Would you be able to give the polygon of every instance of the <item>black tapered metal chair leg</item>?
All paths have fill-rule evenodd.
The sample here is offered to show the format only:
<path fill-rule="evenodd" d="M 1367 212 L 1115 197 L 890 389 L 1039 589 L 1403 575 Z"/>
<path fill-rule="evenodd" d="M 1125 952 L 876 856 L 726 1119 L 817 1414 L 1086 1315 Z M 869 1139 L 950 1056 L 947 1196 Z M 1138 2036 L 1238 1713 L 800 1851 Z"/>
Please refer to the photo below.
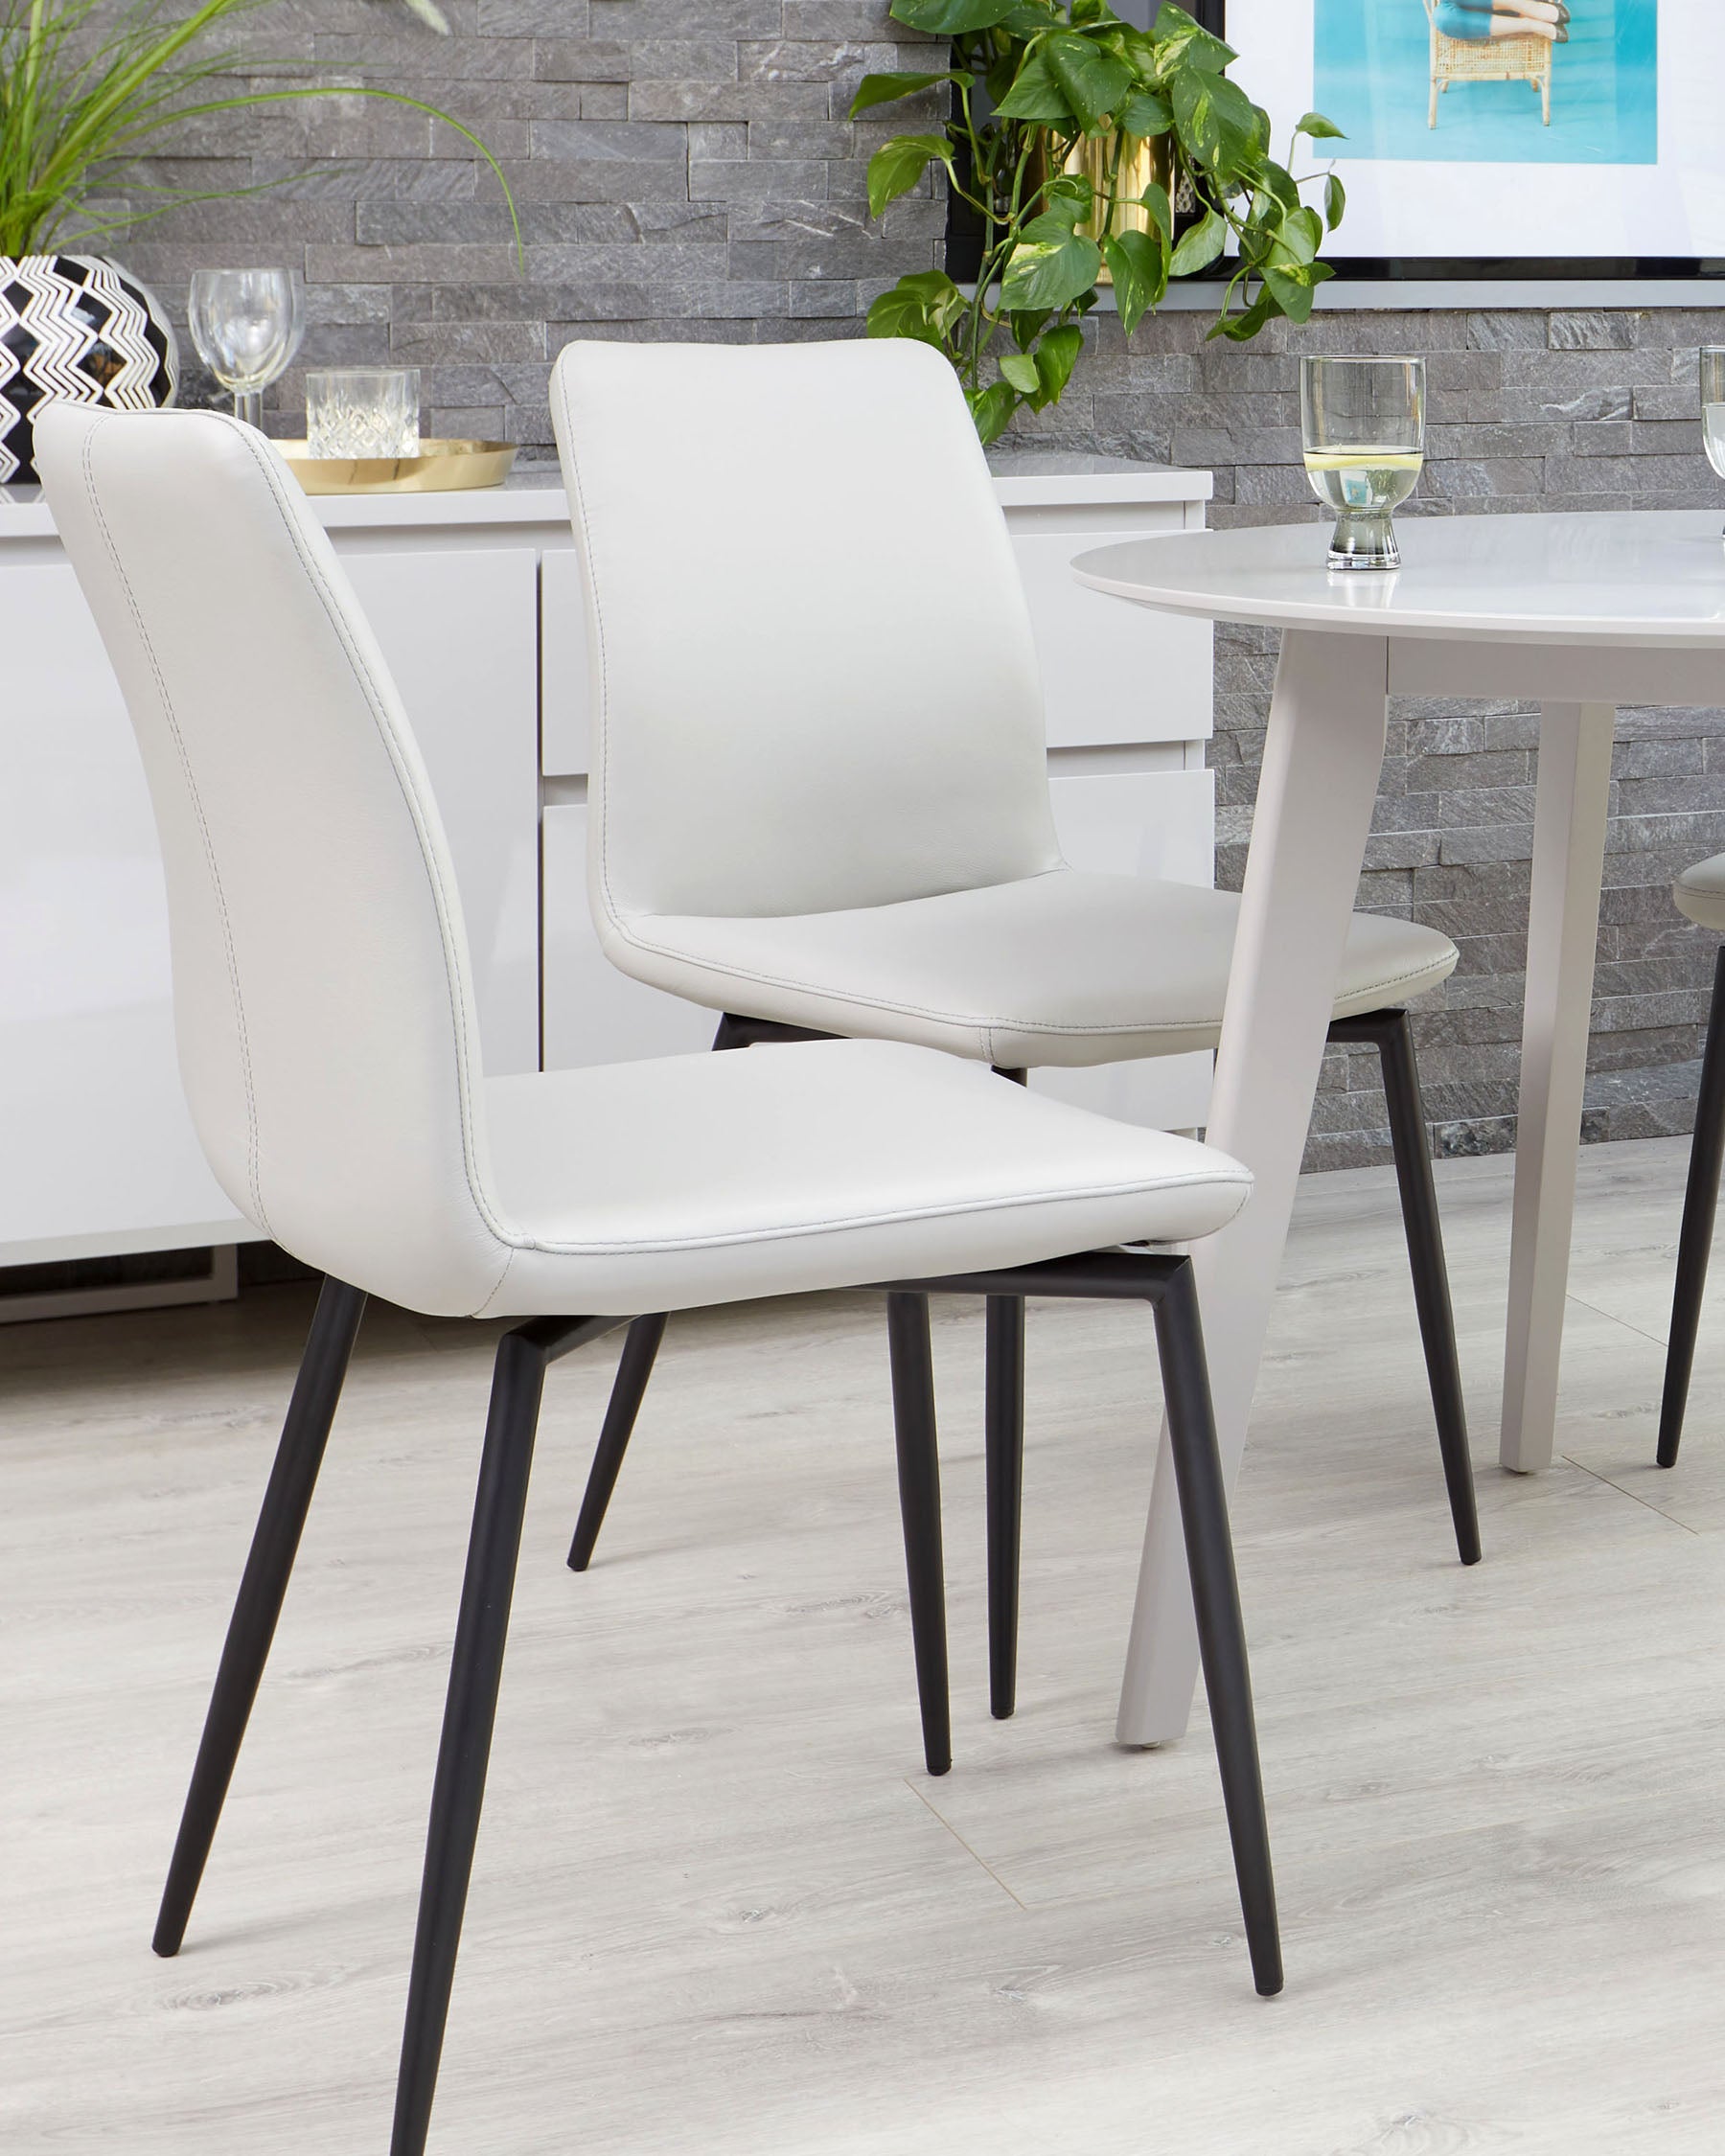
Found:
<path fill-rule="evenodd" d="M 366 1299 L 359 1291 L 328 1277 L 322 1285 L 222 1651 L 154 1931 L 152 1949 L 165 1958 L 178 1953 L 204 1869 L 271 1643 Z"/>
<path fill-rule="evenodd" d="M 663 1313 L 637 1318 L 629 1326 L 567 1560 L 570 1571 L 585 1571 L 588 1567 L 656 1362 L 667 1322 Z"/>
<path fill-rule="evenodd" d="M 893 1292 L 886 1296 L 899 1482 L 914 1654 L 927 1769 L 932 1776 L 945 1775 L 952 1763 L 949 1676 L 937 1448 L 928 1296 L 918 1293 Z"/>
<path fill-rule="evenodd" d="M 1249 1951 L 1256 1990 L 1266 1997 L 1281 1991 L 1283 1977 L 1274 1883 L 1243 1624 L 1195 1284 L 1188 1261 L 1154 1303 L 1164 1397 L 1201 1654 Z"/>
<path fill-rule="evenodd" d="M 1430 1150 L 1410 1021 L 1406 1012 L 1384 1012 L 1377 1040 L 1413 1283 L 1443 1468 L 1460 1558 L 1464 1565 L 1478 1563 L 1482 1550 L 1452 1304 Z"/>
<path fill-rule="evenodd" d="M 391 2156 L 421 2156 L 426 2143 L 479 1823 L 545 1367 L 547 1320 L 537 1320 L 505 1336 L 498 1345 L 434 1783 L 398 2085 Z"/>
<path fill-rule="evenodd" d="M 1024 1424 L 1024 1302 L 1018 1297 L 989 1296 L 985 1303 L 986 1353 L 985 1428 L 990 1694 L 991 1713 L 998 1719 L 1009 1718 L 1015 1710 L 1020 1587 Z"/>
<path fill-rule="evenodd" d="M 1657 1465 L 1668 1468 L 1675 1464 L 1681 1439 L 1713 1237 L 1725 1151 L 1725 950 L 1717 955 L 1702 1063 L 1702 1071 L 1682 1219 L 1657 1449 Z"/>

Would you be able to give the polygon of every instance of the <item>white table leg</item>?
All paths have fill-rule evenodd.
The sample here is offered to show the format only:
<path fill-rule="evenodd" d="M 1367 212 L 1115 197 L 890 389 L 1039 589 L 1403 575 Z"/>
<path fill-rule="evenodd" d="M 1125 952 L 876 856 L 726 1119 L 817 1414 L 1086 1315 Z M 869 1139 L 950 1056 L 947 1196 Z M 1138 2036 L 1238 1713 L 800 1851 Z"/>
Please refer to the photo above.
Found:
<path fill-rule="evenodd" d="M 1610 705 L 1551 703 L 1543 707 L 1537 778 L 1501 1447 L 1502 1466 L 1525 1474 L 1549 1467 L 1552 1458 L 1560 1355 L 1608 806 L 1615 711 Z"/>
<path fill-rule="evenodd" d="M 1231 1485 L 1244 1449 L 1249 1411 L 1282 1255 L 1345 944 L 1379 781 L 1385 738 L 1388 644 L 1375 637 L 1290 631 L 1285 635 L 1275 687 L 1208 1128 L 1209 1140 L 1250 1165 L 1256 1179 L 1253 1196 L 1234 1225 L 1198 1246 L 1195 1253 L 1224 1467 Z M 1165 1442 L 1159 1456 L 1116 1731 L 1123 1744 L 1149 1744 L 1179 1737 L 1186 1728 L 1199 1662 L 1172 1471 Z"/>

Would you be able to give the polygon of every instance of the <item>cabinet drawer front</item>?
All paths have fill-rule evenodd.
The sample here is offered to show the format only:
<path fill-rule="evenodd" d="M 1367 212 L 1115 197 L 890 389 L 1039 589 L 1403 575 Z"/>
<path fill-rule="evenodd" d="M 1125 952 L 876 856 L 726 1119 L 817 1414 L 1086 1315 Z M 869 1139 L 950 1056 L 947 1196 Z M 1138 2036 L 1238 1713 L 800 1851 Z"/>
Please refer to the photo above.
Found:
<path fill-rule="evenodd" d="M 545 1069 L 633 1061 L 709 1048 L 717 1023 L 716 1014 L 632 979 L 614 968 L 603 954 L 591 921 L 586 893 L 586 805 L 569 802 L 544 808 L 541 826 L 543 913 L 543 1053 Z"/>
<path fill-rule="evenodd" d="M 1209 886 L 1214 881 L 1214 773 L 1202 768 L 1193 769 L 1076 774 L 1057 771 L 1049 779 L 1054 816 L 1063 853 L 1072 866 L 1096 872 L 1152 877 Z"/>
<path fill-rule="evenodd" d="M 1070 567 L 1074 556 L 1100 542 L 1093 532 L 1013 532 L 1014 549 L 1028 603 L 1043 678 L 1048 744 L 1054 747 L 1208 738 L 1212 724 L 1212 634 L 1209 623 L 1162 614 L 1080 585 Z"/>

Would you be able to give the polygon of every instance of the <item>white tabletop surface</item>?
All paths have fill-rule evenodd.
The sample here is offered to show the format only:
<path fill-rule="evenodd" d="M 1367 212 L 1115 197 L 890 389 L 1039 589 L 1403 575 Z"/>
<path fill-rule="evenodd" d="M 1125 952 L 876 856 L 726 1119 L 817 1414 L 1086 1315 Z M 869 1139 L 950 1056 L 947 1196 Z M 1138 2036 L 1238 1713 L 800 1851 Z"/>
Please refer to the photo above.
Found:
<path fill-rule="evenodd" d="M 1330 572 L 1324 561 L 1331 521 L 1170 535 L 1106 546 L 1077 555 L 1073 569 L 1087 585 L 1173 612 L 1287 628 L 1492 642 L 1710 647 L 1725 643 L 1725 506 L 1718 510 L 1399 518 L 1395 526 L 1404 562 L 1397 572 Z"/>

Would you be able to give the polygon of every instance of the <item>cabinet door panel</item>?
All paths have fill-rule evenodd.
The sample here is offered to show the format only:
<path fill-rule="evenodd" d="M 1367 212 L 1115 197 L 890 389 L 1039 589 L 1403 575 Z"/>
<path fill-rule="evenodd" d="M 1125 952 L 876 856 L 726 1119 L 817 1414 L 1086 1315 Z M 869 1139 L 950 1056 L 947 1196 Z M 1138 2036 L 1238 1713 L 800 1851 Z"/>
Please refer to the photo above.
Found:
<path fill-rule="evenodd" d="M 630 978 L 616 970 L 603 954 L 590 918 L 586 883 L 587 807 L 575 803 L 548 806 L 543 813 L 544 1061 L 546 1069 L 639 1060 L 661 1055 L 699 1051 L 711 1045 L 717 1015 Z"/>
<path fill-rule="evenodd" d="M 397 553 L 355 553 L 343 561 L 393 674 L 426 762 L 453 858 L 472 957 L 487 1073 L 496 1076 L 539 1067 L 537 559 L 531 548 L 457 552 L 425 546 Z"/>
<path fill-rule="evenodd" d="M 7 698 L 0 707 L 0 1264 L 241 1239 L 250 1235 L 206 1167 L 182 1097 L 173 1044 L 166 899 L 150 799 L 131 730 L 103 648 L 69 565 L 10 566 L 0 581 L 0 644 L 8 654 Z"/>
<path fill-rule="evenodd" d="M 1053 747 L 1208 738 L 1212 728 L 1212 633 L 1208 623 L 1162 614 L 1080 585 L 1070 568 L 1073 556 L 1108 542 L 1109 534 L 1016 530 L 1008 521 L 1032 619 L 1044 686 L 1048 744 Z M 1156 528 L 1138 520 L 1116 535 L 1123 539 Z"/>
<path fill-rule="evenodd" d="M 540 562 L 540 609 L 541 755 L 543 771 L 549 775 L 584 775 L 589 770 L 589 704 L 588 642 L 585 602 L 575 553 L 571 548 L 545 551 Z"/>
<path fill-rule="evenodd" d="M 1063 851 L 1073 866 L 1108 873 L 1154 876 L 1208 885 L 1213 880 L 1213 773 L 1202 770 L 1053 777 L 1050 790 Z M 1212 1057 L 1207 1051 L 1080 1069 L 1033 1072 L 1031 1084 L 1038 1090 L 1124 1121 L 1182 1131 L 1201 1126 L 1207 1118 Z"/>

